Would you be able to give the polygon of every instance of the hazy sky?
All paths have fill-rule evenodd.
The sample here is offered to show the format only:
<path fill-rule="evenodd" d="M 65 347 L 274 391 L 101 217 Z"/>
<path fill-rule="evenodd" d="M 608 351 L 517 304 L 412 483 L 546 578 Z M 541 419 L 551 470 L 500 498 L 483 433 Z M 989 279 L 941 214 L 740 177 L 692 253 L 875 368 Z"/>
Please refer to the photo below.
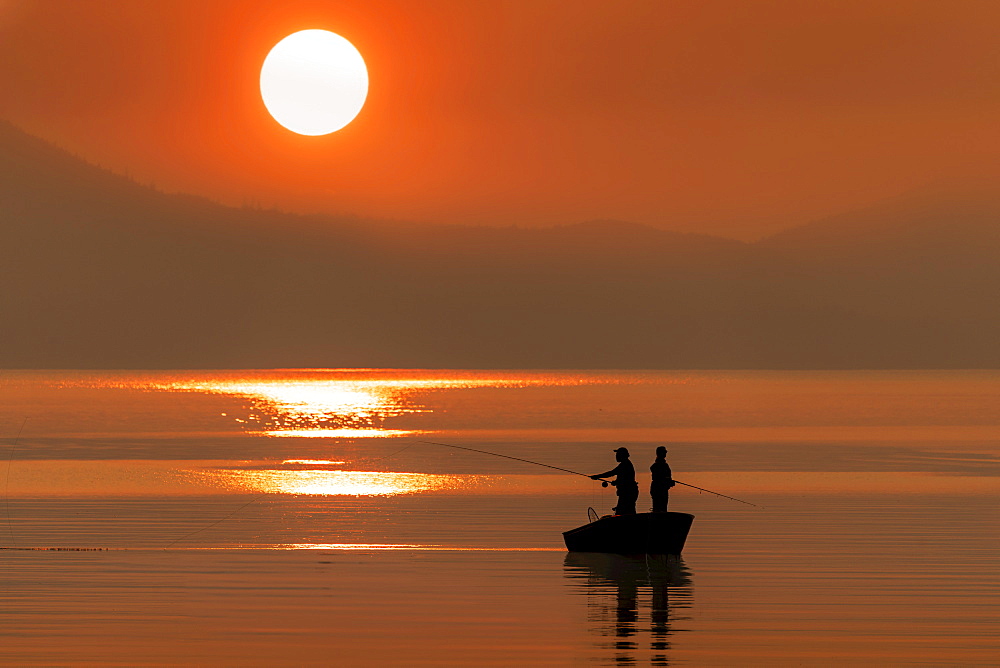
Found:
<path fill-rule="evenodd" d="M 179 0 L 0 0 L 0 116 L 87 159 L 166 190 L 198 193 L 233 204 L 249 201 L 293 211 L 323 211 L 433 222 L 532 225 L 612 217 L 675 229 L 748 237 L 867 204 L 952 175 L 1000 172 L 1000 1 L 918 0 L 613 2 L 598 0 L 500 2 L 389 0 L 306 1 Z M 371 83 L 368 101 L 357 120 L 339 133 L 317 138 L 294 135 L 271 120 L 257 90 L 260 65 L 272 45 L 292 31 L 322 27 L 349 38 L 367 59 Z"/>

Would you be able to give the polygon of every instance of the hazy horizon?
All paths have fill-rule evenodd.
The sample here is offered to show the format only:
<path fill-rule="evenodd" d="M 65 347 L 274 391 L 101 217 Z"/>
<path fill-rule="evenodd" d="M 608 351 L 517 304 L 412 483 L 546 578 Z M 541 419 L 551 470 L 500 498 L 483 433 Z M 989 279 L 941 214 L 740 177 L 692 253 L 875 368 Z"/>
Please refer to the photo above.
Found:
<path fill-rule="evenodd" d="M 293 208 L 284 208 L 277 202 L 266 204 L 252 198 L 237 203 L 198 192 L 168 189 L 153 181 L 144 181 L 128 168 L 119 169 L 90 160 L 85 156 L 74 153 L 70 148 L 33 133 L 8 119 L 0 118 L 0 124 L 5 124 L 20 132 L 107 174 L 123 179 L 136 186 L 165 195 L 197 198 L 229 209 L 266 212 L 336 223 L 354 223 L 379 226 L 426 227 L 469 227 L 547 229 L 606 223 L 648 227 L 670 233 L 711 237 L 751 244 L 808 225 L 898 203 L 907 203 L 913 200 L 923 201 L 930 205 L 955 201 L 962 194 L 971 194 L 978 201 L 996 205 L 1000 212 L 1000 179 L 985 181 L 981 178 L 969 180 L 961 179 L 935 179 L 900 192 L 889 193 L 875 200 L 843 209 L 834 208 L 827 212 L 800 219 L 789 219 L 787 225 L 749 236 L 735 228 L 712 231 L 699 231 L 670 226 L 669 222 L 658 224 L 620 218 L 590 218 L 532 224 L 514 219 L 479 223 L 393 218 L 367 217 L 354 211 L 300 211 Z"/>
<path fill-rule="evenodd" d="M 14 251 L 2 267 L 3 343 L 0 366 L 23 368 L 243 368 L 338 367 L 423 368 L 733 368 L 996 368 L 1000 318 L 994 306 L 1000 298 L 1000 206 L 992 200 L 901 198 L 877 207 L 791 228 L 754 243 L 606 221 L 545 228 L 391 224 L 312 218 L 266 210 L 230 208 L 199 197 L 165 194 L 86 163 L 10 127 L 0 135 L 0 200 L 9 214 L 0 223 L 0 242 Z"/>
<path fill-rule="evenodd" d="M 9 0 L 0 16 L 0 82 L 9 93 L 0 103 L 0 115 L 90 161 L 170 192 L 189 192 L 231 205 L 253 203 L 297 213 L 351 214 L 364 218 L 455 224 L 540 226 L 599 219 L 625 220 L 670 229 L 752 239 L 802 223 L 862 208 L 939 181 L 1000 173 L 1000 136 L 992 120 L 1000 114 L 1000 89 L 994 77 L 1000 6 L 982 1 L 949 6 L 923 1 L 894 6 L 863 3 L 775 3 L 765 8 L 741 3 L 630 2 L 619 5 L 591 2 L 485 6 L 451 1 L 421 5 L 393 0 L 325 6 L 305 0 L 291 2 L 139 3 L 116 0 L 27 2 Z M 326 137 L 296 137 L 269 118 L 258 91 L 259 66 L 271 45 L 293 29 L 319 25 L 341 31 L 361 49 L 371 74 L 370 96 L 354 123 Z"/>
<path fill-rule="evenodd" d="M 251 198 L 239 203 L 230 202 L 197 192 L 168 189 L 153 181 L 144 181 L 128 169 L 119 170 L 93 161 L 72 151 L 67 147 L 31 132 L 8 119 L 0 118 L 0 125 L 7 125 L 16 133 L 23 134 L 75 159 L 89 167 L 126 181 L 132 185 L 164 195 L 196 198 L 231 210 L 273 213 L 312 220 L 379 226 L 398 226 L 406 228 L 435 227 L 513 229 L 552 229 L 594 224 L 608 224 L 651 228 L 669 233 L 709 237 L 752 244 L 808 226 L 846 218 L 856 215 L 900 207 L 915 213 L 920 206 L 929 211 L 935 211 L 937 207 L 957 205 L 966 208 L 981 206 L 1000 215 L 1000 174 L 995 179 L 982 174 L 958 178 L 932 179 L 904 191 L 888 193 L 875 200 L 846 208 L 835 208 L 825 213 L 788 221 L 787 226 L 775 228 L 751 237 L 719 231 L 698 231 L 620 218 L 591 218 L 534 224 L 511 220 L 477 223 L 446 222 L 430 220 L 367 217 L 354 211 L 299 211 L 273 203 L 268 205 Z"/>

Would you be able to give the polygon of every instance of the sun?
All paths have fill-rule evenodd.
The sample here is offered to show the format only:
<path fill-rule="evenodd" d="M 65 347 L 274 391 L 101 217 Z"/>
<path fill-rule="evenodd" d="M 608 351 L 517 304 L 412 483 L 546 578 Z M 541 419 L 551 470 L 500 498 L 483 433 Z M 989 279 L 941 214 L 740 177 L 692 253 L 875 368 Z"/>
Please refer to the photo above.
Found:
<path fill-rule="evenodd" d="M 359 51 L 346 39 L 330 31 L 313 29 L 296 32 L 287 36 L 275 45 L 264 60 L 260 75 L 260 89 L 264 104 L 271 116 L 282 126 L 301 135 L 316 136 L 329 134 L 345 127 L 359 114 L 366 100 L 369 84 L 367 67 Z"/>

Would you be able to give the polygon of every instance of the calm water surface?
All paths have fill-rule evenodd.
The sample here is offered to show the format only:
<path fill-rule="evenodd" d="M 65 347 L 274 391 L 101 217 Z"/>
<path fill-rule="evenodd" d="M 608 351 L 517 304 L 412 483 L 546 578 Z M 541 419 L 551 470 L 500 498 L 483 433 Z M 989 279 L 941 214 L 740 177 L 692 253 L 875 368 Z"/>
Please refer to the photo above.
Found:
<path fill-rule="evenodd" d="M 211 372 L 0 372 L 0 485 L 0 664 L 449 665 L 887 665 L 981 666 L 1000 664 L 1000 510 L 1000 372 L 537 372 L 286 370 Z M 676 487 L 670 507 L 697 515 L 683 559 L 566 554 L 560 532 L 585 523 L 587 506 L 608 513 L 614 494 L 587 479 L 513 461 L 423 443 L 448 442 L 590 473 L 612 468 L 614 447 L 629 447 L 644 491 L 655 446 L 665 443 L 677 479 L 753 502 L 755 507 Z"/>

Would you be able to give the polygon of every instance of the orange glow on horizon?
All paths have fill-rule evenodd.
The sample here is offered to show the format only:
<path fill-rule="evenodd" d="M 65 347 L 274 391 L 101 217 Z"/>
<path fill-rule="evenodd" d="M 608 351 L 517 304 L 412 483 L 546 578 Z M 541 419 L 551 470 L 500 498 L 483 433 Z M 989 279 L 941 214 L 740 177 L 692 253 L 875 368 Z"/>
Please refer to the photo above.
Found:
<path fill-rule="evenodd" d="M 870 203 L 962 169 L 995 168 L 1000 144 L 993 56 L 1000 5 L 959 7 L 928 1 L 840 5 L 833 18 L 826 4 L 788 3 L 765 7 L 737 1 L 719 3 L 603 2 L 491 4 L 450 2 L 431 8 L 400 1 L 319 3 L 314 0 L 114 3 L 114 21 L 94 3 L 51 1 L 21 4 L 4 19 L 0 82 L 10 94 L 4 106 L 11 121 L 90 160 L 167 190 L 200 194 L 238 206 L 250 202 L 294 211 L 347 213 L 374 218 L 473 224 L 555 224 L 607 218 L 748 237 Z M 358 119 L 337 133 L 318 138 L 295 136 L 274 124 L 259 97 L 259 70 L 273 44 L 293 32 L 326 28 L 352 41 L 378 78 Z"/>

